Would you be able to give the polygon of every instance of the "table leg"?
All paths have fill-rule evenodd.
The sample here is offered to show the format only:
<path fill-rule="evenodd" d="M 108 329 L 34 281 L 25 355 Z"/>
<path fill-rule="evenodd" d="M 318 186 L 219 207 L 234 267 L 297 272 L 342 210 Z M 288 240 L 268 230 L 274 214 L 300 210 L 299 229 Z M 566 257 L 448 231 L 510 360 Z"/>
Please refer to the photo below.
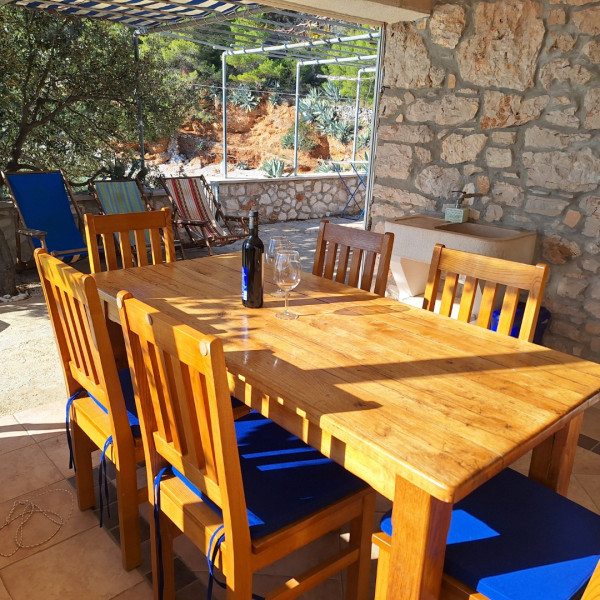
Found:
<path fill-rule="evenodd" d="M 567 495 L 570 478 L 574 461 L 580 429 L 583 418 L 583 413 L 581 413 L 571 420 L 560 430 L 540 444 L 533 450 L 529 473 L 529 477 L 565 496 Z"/>
<path fill-rule="evenodd" d="M 452 511 L 452 504 L 438 500 L 408 481 L 397 476 L 393 513 L 393 532 L 386 600 L 433 600 L 439 598 L 443 571 L 446 542 Z"/>

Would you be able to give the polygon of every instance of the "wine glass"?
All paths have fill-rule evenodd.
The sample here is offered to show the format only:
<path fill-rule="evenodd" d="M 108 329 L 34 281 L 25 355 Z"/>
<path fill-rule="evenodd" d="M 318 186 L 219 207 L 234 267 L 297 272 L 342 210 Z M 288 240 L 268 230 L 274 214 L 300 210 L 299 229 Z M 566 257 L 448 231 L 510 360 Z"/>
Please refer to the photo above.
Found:
<path fill-rule="evenodd" d="M 275 258 L 279 249 L 292 249 L 290 239 L 284 236 L 272 236 L 269 241 L 265 253 L 265 261 L 274 268 Z M 270 293 L 271 296 L 282 297 L 285 295 L 283 291 L 278 289 Z"/>
<path fill-rule="evenodd" d="M 302 270 L 299 252 L 284 248 L 279 250 L 275 257 L 274 271 L 275 275 L 275 281 L 279 288 L 284 291 L 285 301 L 285 306 L 284 311 L 276 314 L 277 318 L 288 320 L 296 319 L 298 315 L 288 310 L 288 299 L 289 291 L 297 287 L 301 279 Z"/>

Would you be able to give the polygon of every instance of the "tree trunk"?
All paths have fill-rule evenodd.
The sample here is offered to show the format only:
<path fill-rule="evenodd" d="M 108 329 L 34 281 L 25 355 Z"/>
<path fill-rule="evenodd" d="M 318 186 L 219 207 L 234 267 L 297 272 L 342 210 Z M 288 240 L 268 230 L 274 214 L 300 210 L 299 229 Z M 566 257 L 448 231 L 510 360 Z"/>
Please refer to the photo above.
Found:
<path fill-rule="evenodd" d="M 15 272 L 15 264 L 7 242 L 1 227 L 0 230 L 0 296 L 8 295 L 13 296 L 17 294 Z"/>

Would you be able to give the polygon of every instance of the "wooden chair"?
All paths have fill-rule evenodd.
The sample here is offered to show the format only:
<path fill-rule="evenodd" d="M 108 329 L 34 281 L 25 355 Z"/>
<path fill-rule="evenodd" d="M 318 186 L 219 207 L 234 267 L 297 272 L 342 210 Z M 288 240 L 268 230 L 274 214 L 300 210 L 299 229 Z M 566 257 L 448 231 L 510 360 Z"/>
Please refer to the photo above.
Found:
<path fill-rule="evenodd" d="M 161 182 L 170 199 L 173 209 L 175 226 L 184 228 L 193 246 L 207 246 L 211 255 L 213 254 L 212 247 L 228 245 L 249 235 L 247 217 L 224 214 L 221 206 L 213 195 L 212 190 L 202 175 L 197 177 L 161 177 Z"/>
<path fill-rule="evenodd" d="M 121 549 L 123 566 L 130 571 L 141 563 L 140 531 L 138 504 L 147 498 L 146 488 L 137 490 L 136 464 L 144 459 L 142 443 L 129 368 L 118 371 L 103 310 L 93 278 L 79 272 L 48 254 L 45 249 L 36 249 L 35 257 L 59 353 L 69 399 L 66 412 L 70 417 L 78 503 L 80 510 L 94 507 L 94 481 L 91 456 L 93 451 L 106 449 L 106 456 L 115 464 Z"/>
<path fill-rule="evenodd" d="M 175 261 L 176 257 L 170 209 L 164 208 L 159 211 L 110 215 L 99 215 L 85 214 L 86 239 L 90 257 L 91 273 L 101 272 L 100 247 L 103 251 L 107 270 L 147 265 Z M 150 262 L 147 249 L 147 241 L 150 246 Z M 102 242 L 100 246 L 98 237 Z"/>
<path fill-rule="evenodd" d="M 365 290 L 372 291 L 381 296 L 385 295 L 390 262 L 394 238 L 393 233 L 388 232 L 383 234 L 332 224 L 323 219 L 320 224 L 312 273 L 319 276 Z"/>
<path fill-rule="evenodd" d="M 443 274 L 445 274 L 439 313 L 449 317 L 456 302 L 460 297 L 458 320 L 470 322 L 476 294 L 480 284 L 483 288 L 476 325 L 489 329 L 492 321 L 493 312 L 504 289 L 504 294 L 497 329 L 499 333 L 510 335 L 522 292 L 528 292 L 518 338 L 532 342 L 534 335 L 548 274 L 548 266 L 543 264 L 532 265 L 449 249 L 441 244 L 436 244 L 430 266 L 423 304 L 424 309 L 434 312 Z M 465 276 L 464 285 L 459 284 L 459 276 Z"/>
<path fill-rule="evenodd" d="M 519 600 L 527 599 L 560 600 L 597 600 L 600 596 L 600 515 L 590 511 L 512 469 L 506 469 L 455 505 L 448 535 L 443 579 L 440 597 L 444 600 Z M 382 533 L 375 535 L 375 541 L 380 549 L 378 568 L 376 598 L 384 598 L 389 568 L 391 523 L 391 512 L 382 519 Z"/>
<path fill-rule="evenodd" d="M 2 172 L 2 176 L 16 211 L 16 245 L 17 267 L 22 268 L 34 265 L 22 259 L 21 242 L 20 236 L 25 236 L 30 243 L 32 252 L 36 248 L 46 248 L 52 254 L 68 262 L 73 262 L 88 255 L 83 237 L 75 222 L 71 207 L 72 205 L 82 224 L 83 217 L 77 204 L 73 202 L 69 185 L 61 171 L 49 171 L 45 172 Z"/>
<path fill-rule="evenodd" d="M 449 249 L 440 243 L 435 245 L 423 302 L 424 310 L 434 311 L 442 279 L 443 284 L 439 309 L 440 314 L 450 317 L 456 302 L 459 301 L 458 320 L 470 323 L 478 286 L 482 284 L 483 290 L 476 325 L 490 329 L 492 314 L 500 293 L 504 291 L 497 331 L 506 335 L 511 335 L 518 305 L 521 299 L 521 292 L 528 292 L 518 336 L 521 340 L 532 341 L 548 275 L 548 266 L 543 264 L 532 265 Z M 518 505 L 520 495 L 540 496 L 536 492 L 538 484 L 525 477 L 516 477 L 507 469 L 508 475 L 493 479 L 480 489 L 496 489 L 503 499 L 511 499 Z M 391 528 L 391 512 L 382 519 L 382 532 L 374 534 L 374 541 L 380 550 L 377 585 L 381 594 L 387 585 Z M 469 598 L 469 593 L 476 593 L 446 575 L 443 583 L 447 599 Z M 476 490 L 464 501 L 457 504 L 454 511 L 462 511 L 463 502 L 474 500 L 484 508 L 488 497 L 485 491 Z M 522 548 L 529 549 L 529 540 L 526 544 L 522 542 L 542 533 L 540 530 L 519 536 Z M 509 523 L 512 515 L 508 511 L 505 517 Z M 504 598 L 531 597 L 525 596 L 500 596 Z M 514 512 L 515 523 L 519 513 L 520 509 Z M 465 277 L 463 285 L 458 282 L 461 276 Z M 506 477 L 511 482 L 504 488 Z M 553 523 L 549 521 L 546 526 L 550 529 Z M 541 499 L 545 501 L 548 496 L 542 495 Z M 536 511 L 535 507 L 529 507 L 532 512 Z M 470 578 L 471 587 L 476 587 Z M 558 513 L 552 518 L 560 518 Z M 570 511 L 568 507 L 560 510 Z M 486 596 L 476 595 L 478 599 Z M 557 495 L 546 490 L 550 494 Z"/>
<path fill-rule="evenodd" d="M 174 599 L 173 574 L 173 538 L 183 531 L 225 575 L 228 598 L 250 600 L 254 572 L 350 521 L 350 540 L 348 546 L 270 593 L 267 598 L 295 598 L 343 569 L 348 567 L 347 597 L 362 599 L 367 595 L 370 557 L 370 533 L 374 511 L 374 492 L 361 481 L 269 420 L 254 412 L 234 422 L 222 343 L 219 339 L 183 325 L 140 302 L 123 291 L 117 301 L 134 381 L 147 460 L 149 489 L 155 488 L 150 500 L 155 506 L 160 522 L 152 524 L 153 564 L 155 599 L 159 596 L 160 581 L 164 581 L 164 598 Z M 157 555 L 158 538 L 162 547 L 162 555 Z"/>

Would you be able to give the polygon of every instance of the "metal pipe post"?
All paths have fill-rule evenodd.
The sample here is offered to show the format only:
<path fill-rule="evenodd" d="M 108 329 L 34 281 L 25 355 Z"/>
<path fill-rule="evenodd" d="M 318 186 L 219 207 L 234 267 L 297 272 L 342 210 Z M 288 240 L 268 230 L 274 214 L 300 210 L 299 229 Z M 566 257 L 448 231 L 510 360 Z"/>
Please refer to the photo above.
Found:
<path fill-rule="evenodd" d="M 145 168 L 144 130 L 143 121 L 143 108 L 141 90 L 140 62 L 139 45 L 139 32 L 136 30 L 133 34 L 134 57 L 136 72 L 136 81 L 135 94 L 137 109 L 138 131 L 138 135 L 140 150 L 140 164 L 141 170 Z"/>
<path fill-rule="evenodd" d="M 223 52 L 222 55 L 222 146 L 223 150 L 222 173 L 223 178 L 227 179 L 227 91 L 226 87 L 227 79 L 227 63 L 226 65 L 227 52 Z"/>
<path fill-rule="evenodd" d="M 294 175 L 297 175 L 298 159 L 298 143 L 299 121 L 299 106 L 300 84 L 300 69 L 303 62 L 297 62 L 296 67 L 296 78 L 295 101 L 295 112 L 294 135 L 294 154 L 293 171 Z"/>
<path fill-rule="evenodd" d="M 362 68 L 358 70 L 357 80 L 356 97 L 355 109 L 354 132 L 352 154 L 352 161 L 356 160 L 357 143 L 357 139 L 359 120 L 360 97 L 361 85 L 361 77 L 365 70 Z"/>

